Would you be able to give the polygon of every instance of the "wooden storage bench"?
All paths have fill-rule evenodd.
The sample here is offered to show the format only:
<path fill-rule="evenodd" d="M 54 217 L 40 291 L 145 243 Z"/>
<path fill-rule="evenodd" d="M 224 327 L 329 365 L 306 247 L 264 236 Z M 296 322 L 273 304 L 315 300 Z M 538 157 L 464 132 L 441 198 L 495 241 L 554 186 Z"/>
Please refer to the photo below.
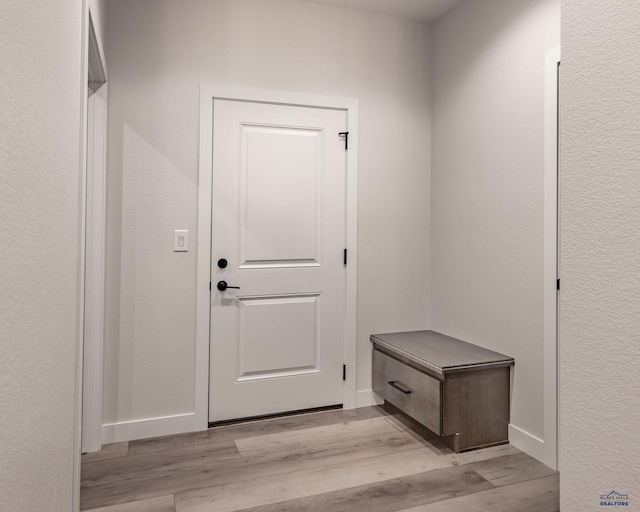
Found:
<path fill-rule="evenodd" d="M 438 436 L 450 436 L 445 439 L 454 451 L 458 452 L 507 443 L 510 411 L 510 370 L 514 363 L 514 358 L 432 331 L 415 331 L 398 333 L 376 334 L 370 337 L 373 344 L 373 390 L 382 398 L 416 420 Z"/>

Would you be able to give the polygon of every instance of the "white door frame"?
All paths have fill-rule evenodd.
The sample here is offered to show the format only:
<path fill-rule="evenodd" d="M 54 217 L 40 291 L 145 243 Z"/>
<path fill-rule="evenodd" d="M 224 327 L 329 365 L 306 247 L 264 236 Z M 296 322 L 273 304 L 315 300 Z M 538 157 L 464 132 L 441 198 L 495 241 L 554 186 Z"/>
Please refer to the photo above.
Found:
<path fill-rule="evenodd" d="M 91 95 L 88 102 L 88 132 L 87 149 L 85 262 L 84 361 L 82 452 L 95 452 L 100 450 L 102 445 L 103 365 L 104 341 L 105 252 L 106 222 L 106 147 L 107 115 L 107 87 L 106 83 Z"/>
<path fill-rule="evenodd" d="M 87 261 L 95 262 L 89 273 L 93 276 L 99 275 L 99 265 L 104 270 L 104 256 L 95 244 L 88 245 L 87 231 L 93 234 L 96 225 L 103 234 L 105 218 L 103 214 L 104 201 L 96 206 L 94 200 L 97 194 L 102 197 L 99 187 L 106 182 L 101 178 L 93 181 L 94 185 L 88 190 L 89 156 L 97 156 L 93 150 L 96 135 L 95 124 L 90 128 L 89 123 L 91 105 L 88 99 L 106 80 L 107 74 L 102 42 L 96 35 L 90 1 L 82 0 L 81 84 L 82 97 L 79 140 L 80 146 L 78 205 L 78 248 L 77 259 L 75 395 L 74 420 L 74 445 L 72 479 L 72 511 L 77 512 L 80 508 L 80 468 L 85 434 L 91 437 L 93 445 L 100 439 L 102 425 L 91 420 L 86 424 L 86 415 L 96 418 L 95 410 L 102 414 L 102 351 L 87 346 L 86 333 L 87 326 L 92 332 L 96 329 L 95 319 L 103 316 L 102 300 L 96 302 L 97 295 L 103 292 L 104 278 L 100 287 L 95 279 L 89 278 L 90 283 L 87 289 Z M 98 356 L 100 369 L 99 376 L 87 369 L 87 352 Z M 100 140 L 106 153 L 106 111 L 98 130 L 104 138 Z M 99 386 L 99 398 L 93 403 L 88 395 L 95 396 L 97 382 Z M 88 210 L 94 211 L 96 207 L 99 211 L 88 220 Z M 104 160 L 99 172 L 106 176 Z M 97 359 L 91 356 L 92 364 L 96 364 Z M 99 341 L 101 348 L 103 339 L 101 334 Z M 106 88 L 103 97 L 106 106 Z"/>
<path fill-rule="evenodd" d="M 347 188 L 346 223 L 348 258 L 345 290 L 346 294 L 344 362 L 347 366 L 346 379 L 343 389 L 343 405 L 346 410 L 356 407 L 356 321 L 357 277 L 357 180 L 358 148 L 358 101 L 354 99 L 264 90 L 200 84 L 200 131 L 199 142 L 197 257 L 195 379 L 195 403 L 194 430 L 199 431 L 208 429 L 210 321 L 211 243 L 213 171 L 212 167 L 213 135 L 213 99 L 223 99 L 346 110 L 349 135 L 347 157 Z"/>
<path fill-rule="evenodd" d="M 86 153 L 82 190 L 83 198 L 82 225 L 84 254 L 80 261 L 84 268 L 81 276 L 82 296 L 82 323 L 81 330 L 83 349 L 82 422 L 82 452 L 95 452 L 100 450 L 102 445 L 103 363 L 104 326 L 106 200 L 107 83 L 106 64 L 102 44 L 97 36 L 91 11 L 89 6 L 87 34 L 87 81 L 85 85 L 87 95 L 86 112 L 87 116 Z"/>
<path fill-rule="evenodd" d="M 558 395 L 559 389 L 558 366 L 558 312 L 557 305 L 558 253 L 558 150 L 558 76 L 561 57 L 560 47 L 547 52 L 545 60 L 545 150 L 544 185 L 544 279 L 543 289 L 544 299 L 544 448 L 544 463 L 554 469 L 558 469 L 558 445 L 559 441 L 558 414 Z"/>

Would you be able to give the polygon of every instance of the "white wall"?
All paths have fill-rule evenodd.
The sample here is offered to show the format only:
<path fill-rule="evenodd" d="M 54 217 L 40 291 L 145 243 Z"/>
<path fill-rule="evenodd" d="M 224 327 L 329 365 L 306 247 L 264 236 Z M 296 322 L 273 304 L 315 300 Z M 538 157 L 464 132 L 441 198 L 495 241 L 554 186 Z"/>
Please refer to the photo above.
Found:
<path fill-rule="evenodd" d="M 561 507 L 563 512 L 601 510 L 599 496 L 613 490 L 629 494 L 631 506 L 622 508 L 636 510 L 640 505 L 640 380 L 640 273 L 638 269 L 640 241 L 640 61 L 637 56 L 640 45 L 640 3 L 622 0 L 562 0 L 561 137 L 561 264 L 562 288 L 560 296 L 561 430 Z"/>
<path fill-rule="evenodd" d="M 0 437 L 2 441 L 0 464 L 1 509 L 9 511 L 70 511 L 72 506 L 72 475 L 74 452 L 77 246 L 81 87 L 81 0 L 64 2 L 4 2 L 0 11 L 0 99 L 2 105 L 0 116 L 0 232 L 3 242 L 0 246 L 1 287 L 0 302 Z"/>
<path fill-rule="evenodd" d="M 368 338 L 371 333 L 428 327 L 429 261 L 430 144 L 429 33 L 426 25 L 392 17 L 286 0 L 183 0 L 111 0 L 108 4 L 107 52 L 110 77 L 107 306 L 104 419 L 108 423 L 193 412 L 195 284 L 195 252 L 172 253 L 172 230 L 190 229 L 191 247 L 195 247 L 198 137 L 198 85 L 203 82 L 359 98 L 360 104 L 358 355 L 358 390 L 370 389 L 370 350 Z"/>
<path fill-rule="evenodd" d="M 544 75 L 545 53 L 560 43 L 560 0 L 474 0 L 461 3 L 433 25 L 433 102 L 431 323 L 434 329 L 515 357 L 511 423 L 532 436 L 527 438 L 538 448 L 543 437 L 543 247 Z"/>

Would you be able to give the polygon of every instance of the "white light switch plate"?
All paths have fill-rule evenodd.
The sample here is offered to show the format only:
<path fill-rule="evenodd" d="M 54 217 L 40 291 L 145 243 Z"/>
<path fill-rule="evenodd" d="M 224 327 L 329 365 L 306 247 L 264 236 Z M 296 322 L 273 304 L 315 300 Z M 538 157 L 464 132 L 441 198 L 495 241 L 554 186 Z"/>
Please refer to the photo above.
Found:
<path fill-rule="evenodd" d="M 174 252 L 188 252 L 188 230 L 174 230 Z"/>

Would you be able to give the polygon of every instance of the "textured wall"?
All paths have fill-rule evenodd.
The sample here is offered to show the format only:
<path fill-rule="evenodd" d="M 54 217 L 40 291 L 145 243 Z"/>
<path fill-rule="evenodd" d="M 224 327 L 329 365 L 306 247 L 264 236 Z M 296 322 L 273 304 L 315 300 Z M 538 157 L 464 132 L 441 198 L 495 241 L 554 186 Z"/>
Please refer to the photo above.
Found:
<path fill-rule="evenodd" d="M 433 103 L 431 320 L 434 329 L 512 356 L 516 359 L 511 421 L 514 425 L 539 438 L 543 436 L 543 248 L 544 114 L 544 54 L 560 44 L 560 0 L 474 0 L 461 3 L 433 25 Z"/>
<path fill-rule="evenodd" d="M 0 10 L 0 181 L 0 234 L 3 241 L 0 245 L 0 441 L 0 509 L 8 511 L 36 511 L 67 512 L 71 511 L 74 421 L 78 196 L 79 164 L 81 25 L 82 6 L 80 0 L 62 2 L 6 0 Z"/>
<path fill-rule="evenodd" d="M 199 97 L 199 82 L 205 82 L 359 98 L 360 104 L 358 355 L 358 389 L 370 389 L 370 333 L 428 327 L 430 135 L 428 30 L 425 25 L 392 17 L 286 0 L 183 0 L 111 0 L 108 4 L 107 52 L 110 77 L 107 306 L 106 310 L 105 423 L 193 412 L 195 292 L 195 252 L 172 253 L 172 230 L 189 228 L 191 248 L 195 248 Z"/>
<path fill-rule="evenodd" d="M 640 205 L 640 58 L 640 3 L 626 0 L 562 0 L 561 134 L 561 265 L 562 287 L 560 299 L 561 425 L 561 507 L 563 512 L 601 511 L 599 496 L 612 490 L 629 494 L 631 501 L 630 511 L 640 509 L 640 350 Z"/>

